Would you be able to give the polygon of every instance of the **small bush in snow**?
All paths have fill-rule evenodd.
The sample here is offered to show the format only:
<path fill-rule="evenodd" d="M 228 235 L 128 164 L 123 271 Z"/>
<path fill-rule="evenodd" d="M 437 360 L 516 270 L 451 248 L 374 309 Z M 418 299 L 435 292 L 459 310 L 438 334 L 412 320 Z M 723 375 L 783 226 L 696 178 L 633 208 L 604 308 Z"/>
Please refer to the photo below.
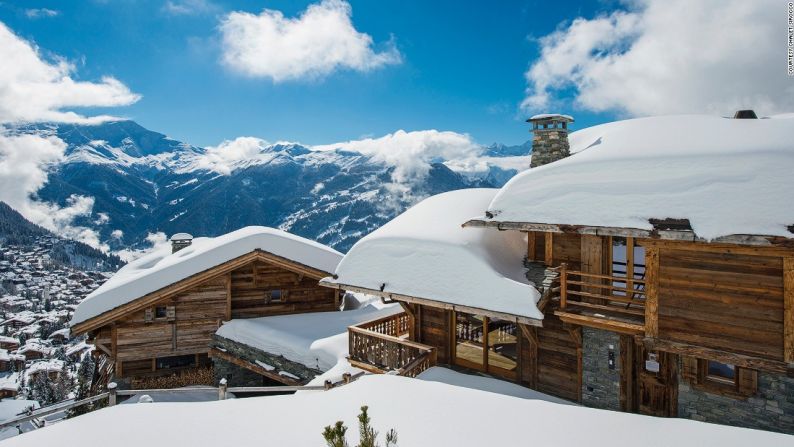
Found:
<path fill-rule="evenodd" d="M 378 433 L 371 425 L 371 419 L 368 414 L 368 406 L 361 406 L 361 413 L 358 417 L 359 425 L 359 432 L 360 440 L 356 447 L 380 447 L 377 441 Z M 323 432 L 323 436 L 328 447 L 348 447 L 349 445 L 345 437 L 347 428 L 342 421 L 337 421 L 334 426 L 326 426 Z M 397 447 L 397 433 L 393 428 L 386 433 L 385 442 L 386 447 Z"/>

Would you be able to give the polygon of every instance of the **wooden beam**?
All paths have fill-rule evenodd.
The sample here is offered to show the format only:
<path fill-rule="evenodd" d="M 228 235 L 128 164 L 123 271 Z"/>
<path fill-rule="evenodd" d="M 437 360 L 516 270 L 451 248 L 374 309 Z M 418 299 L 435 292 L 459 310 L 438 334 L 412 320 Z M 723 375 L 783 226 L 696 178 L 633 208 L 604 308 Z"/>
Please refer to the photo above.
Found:
<path fill-rule="evenodd" d="M 232 283 L 231 272 L 228 272 L 225 279 L 226 283 L 226 302 L 225 317 L 225 321 L 228 321 L 232 319 Z"/>
<path fill-rule="evenodd" d="M 785 362 L 750 356 L 708 348 L 700 346 L 648 337 L 638 337 L 638 342 L 643 344 L 649 350 L 655 350 L 713 360 L 746 368 L 762 370 L 778 373 L 785 374 L 791 370 Z"/>
<path fill-rule="evenodd" d="M 609 320 L 601 318 L 560 311 L 559 310 L 554 312 L 563 322 L 571 324 L 597 328 L 624 334 L 633 335 L 641 335 L 646 331 L 643 325 L 613 320 Z"/>
<path fill-rule="evenodd" d="M 784 361 L 790 364 L 794 364 L 794 257 L 785 257 L 783 261 L 784 297 Z"/>
<path fill-rule="evenodd" d="M 287 385 L 302 385 L 303 383 L 267 370 L 259 365 L 246 361 L 215 348 L 212 348 L 209 352 L 209 357 L 218 358 L 246 369 L 258 374 Z"/>
<path fill-rule="evenodd" d="M 528 243 L 527 252 L 527 259 L 531 261 L 536 261 L 536 232 L 527 232 Z"/>
<path fill-rule="evenodd" d="M 554 259 L 553 258 L 553 233 L 549 232 L 545 232 L 545 242 L 544 246 L 545 252 L 544 261 L 547 266 L 553 266 Z"/>
<path fill-rule="evenodd" d="M 416 341 L 415 332 L 416 327 L 417 323 L 416 316 L 414 312 L 411 308 L 409 303 L 403 302 L 398 302 L 403 309 L 405 313 L 409 316 L 411 323 L 409 329 L 409 340 Z"/>
<path fill-rule="evenodd" d="M 645 318 L 645 335 L 648 337 L 658 337 L 659 333 L 658 316 L 659 268 L 659 249 L 655 247 L 646 247 L 646 260 L 645 275 L 646 287 Z"/>

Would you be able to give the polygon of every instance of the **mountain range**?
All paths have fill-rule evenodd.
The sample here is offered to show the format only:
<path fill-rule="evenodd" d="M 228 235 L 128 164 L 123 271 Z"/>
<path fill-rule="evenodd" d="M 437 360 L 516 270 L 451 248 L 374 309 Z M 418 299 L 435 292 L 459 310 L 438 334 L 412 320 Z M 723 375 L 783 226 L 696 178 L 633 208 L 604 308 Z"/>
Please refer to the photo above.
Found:
<path fill-rule="evenodd" d="M 65 206 L 72 195 L 92 197 L 95 203 L 91 215 L 78 217 L 73 224 L 92 228 L 112 250 L 143 247 L 149 233 L 162 232 L 168 235 L 178 232 L 188 232 L 197 236 L 214 236 L 248 225 L 273 226 L 324 243 L 344 252 L 361 237 L 377 228 L 422 198 L 450 190 L 474 187 L 500 187 L 519 170 L 529 166 L 530 142 L 516 146 L 494 145 L 482 148 L 476 156 L 477 170 L 461 168 L 472 164 L 440 159 L 430 160 L 426 174 L 402 183 L 394 179 L 395 166 L 376 156 L 342 149 L 316 150 L 297 143 L 259 144 L 254 152 L 230 160 L 213 148 L 201 148 L 169 138 L 162 134 L 146 129 L 133 121 L 115 121 L 97 125 L 37 124 L 18 127 L 15 131 L 57 136 L 67 144 L 64 161 L 49 167 L 47 184 L 37 192 L 38 199 Z"/>

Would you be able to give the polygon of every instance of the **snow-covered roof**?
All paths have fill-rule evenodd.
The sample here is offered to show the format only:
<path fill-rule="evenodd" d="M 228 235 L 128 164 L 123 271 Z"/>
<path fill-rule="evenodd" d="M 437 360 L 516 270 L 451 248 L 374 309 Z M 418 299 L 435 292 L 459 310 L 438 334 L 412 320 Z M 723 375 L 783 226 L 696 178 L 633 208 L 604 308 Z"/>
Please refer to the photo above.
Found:
<path fill-rule="evenodd" d="M 520 173 L 505 185 L 486 209 L 492 217 L 480 217 L 483 221 L 576 225 L 653 230 L 649 219 L 688 219 L 696 235 L 707 240 L 733 235 L 756 235 L 794 237 L 787 227 L 794 224 L 794 204 L 790 196 L 794 185 L 794 116 L 790 115 L 761 119 L 732 119 L 700 115 L 682 115 L 632 119 L 595 126 L 572 133 L 569 138 L 572 155 L 559 161 Z"/>
<path fill-rule="evenodd" d="M 210 402 L 156 402 L 152 404 L 118 405 L 69 419 L 4 441 L 4 447 L 78 445 L 82 447 L 106 447 L 110 438 L 116 446 L 170 447 L 176 445 L 206 445 L 218 441 L 231 446 L 310 446 L 323 444 L 322 428 L 340 420 L 348 427 L 347 438 L 351 446 L 359 443 L 357 416 L 362 405 L 368 405 L 374 428 L 382 434 L 392 428 L 398 432 L 400 446 L 454 446 L 458 447 L 520 445 L 570 447 L 701 446 L 740 447 L 753 446 L 783 446 L 791 444 L 791 435 L 747 429 L 675 418 L 661 418 L 554 403 L 538 399 L 529 399 L 431 381 L 380 374 L 365 376 L 352 383 L 327 392 L 321 391 Z"/>
<path fill-rule="evenodd" d="M 573 117 L 569 115 L 559 114 L 552 114 L 546 113 L 548 114 L 538 114 L 534 115 L 527 120 L 530 121 L 548 119 L 560 119 L 566 121 L 572 122 L 574 121 Z"/>
<path fill-rule="evenodd" d="M 335 277 L 322 279 L 322 283 L 358 287 L 370 290 L 396 294 L 535 319 L 544 318 L 536 305 L 540 295 L 536 288 L 526 279 L 522 261 L 526 250 L 526 238 L 517 232 L 499 232 L 476 228 L 462 228 L 461 224 L 477 212 L 486 208 L 498 190 L 494 189 L 465 189 L 437 195 L 424 200 L 355 244 L 337 267 Z"/>
<path fill-rule="evenodd" d="M 236 319 L 225 322 L 215 333 L 224 338 L 247 345 L 268 353 L 282 356 L 291 361 L 326 372 L 340 362 L 347 363 L 346 356 L 348 355 L 347 328 L 352 325 L 401 312 L 402 308 L 397 305 L 384 305 L 377 300 L 356 310 L 344 311 L 307 313 L 247 319 Z"/>
<path fill-rule="evenodd" d="M 173 253 L 170 245 L 165 245 L 125 266 L 106 282 L 87 296 L 76 309 L 71 322 L 72 326 L 87 320 L 196 274 L 256 250 L 261 250 L 323 272 L 333 272 L 342 258 L 342 254 L 322 244 L 273 228 L 257 226 L 250 226 L 213 238 L 195 238 L 190 246 Z"/>

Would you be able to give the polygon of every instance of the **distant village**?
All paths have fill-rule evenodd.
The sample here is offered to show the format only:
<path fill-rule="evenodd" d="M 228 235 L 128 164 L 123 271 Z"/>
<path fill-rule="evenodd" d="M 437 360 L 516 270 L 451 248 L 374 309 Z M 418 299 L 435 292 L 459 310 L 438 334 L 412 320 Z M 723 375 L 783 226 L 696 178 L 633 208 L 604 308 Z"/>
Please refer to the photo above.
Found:
<path fill-rule="evenodd" d="M 50 236 L 38 236 L 34 244 L 22 246 L 12 245 L 0 245 L 0 352 L 0 397 L 18 397 L 38 401 L 42 405 L 59 401 L 71 397 L 76 391 L 78 369 L 83 358 L 93 347 L 85 343 L 84 337 L 70 338 L 68 326 L 69 320 L 79 302 L 109 277 L 110 273 L 86 272 L 53 260 L 50 255 L 53 246 L 61 240 Z"/>

